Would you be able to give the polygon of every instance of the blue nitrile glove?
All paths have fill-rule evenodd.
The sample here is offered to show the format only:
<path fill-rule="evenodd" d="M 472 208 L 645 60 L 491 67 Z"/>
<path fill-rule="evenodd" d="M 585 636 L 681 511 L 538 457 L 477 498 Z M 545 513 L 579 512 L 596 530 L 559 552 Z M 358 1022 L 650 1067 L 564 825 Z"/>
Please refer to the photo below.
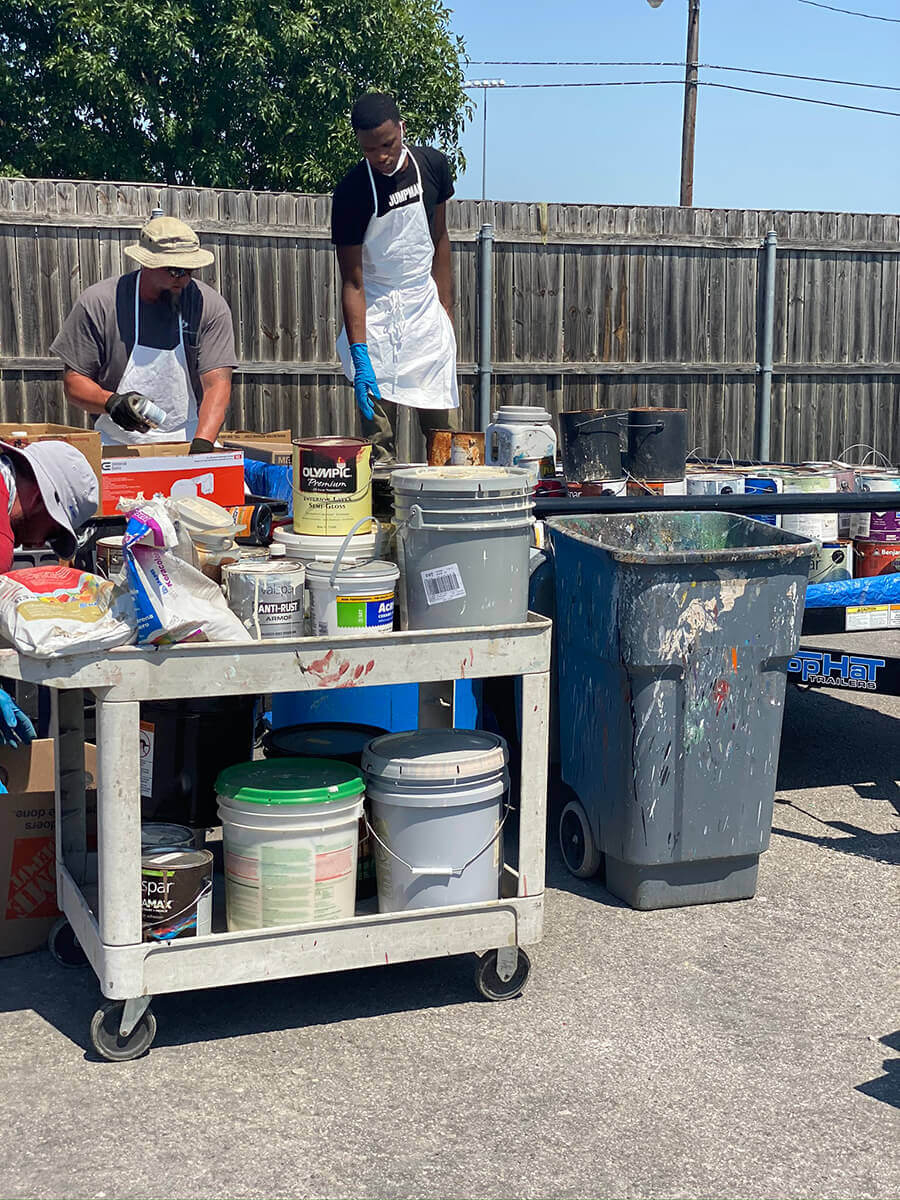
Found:
<path fill-rule="evenodd" d="M 374 417 L 374 411 L 372 403 L 372 397 L 380 400 L 381 396 L 369 355 L 367 343 L 356 343 L 349 346 L 350 353 L 355 372 L 353 385 L 357 404 L 361 415 L 366 419 L 371 421 Z"/>
<path fill-rule="evenodd" d="M 15 747 L 25 744 L 29 744 L 36 736 L 34 727 L 31 721 L 18 707 L 7 692 L 0 688 L 0 744 Z"/>

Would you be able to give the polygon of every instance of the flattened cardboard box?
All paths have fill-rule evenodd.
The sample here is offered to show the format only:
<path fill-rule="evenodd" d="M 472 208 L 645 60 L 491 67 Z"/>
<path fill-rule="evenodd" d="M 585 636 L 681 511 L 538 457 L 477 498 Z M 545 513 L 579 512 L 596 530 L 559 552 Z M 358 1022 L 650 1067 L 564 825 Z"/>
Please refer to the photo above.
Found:
<path fill-rule="evenodd" d="M 55 858 L 55 789 L 53 740 L 45 739 L 17 749 L 0 746 L 0 775 L 9 793 L 0 796 L 0 957 L 30 952 L 42 945 L 59 914 L 56 899 Z M 85 763 L 88 813 L 96 815 L 96 747 L 85 744 Z"/>

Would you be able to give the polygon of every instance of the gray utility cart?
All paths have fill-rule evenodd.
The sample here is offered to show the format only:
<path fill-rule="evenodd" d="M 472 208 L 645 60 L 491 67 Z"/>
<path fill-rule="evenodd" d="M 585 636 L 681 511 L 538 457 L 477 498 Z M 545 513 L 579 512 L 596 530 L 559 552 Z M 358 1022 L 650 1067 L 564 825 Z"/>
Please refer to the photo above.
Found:
<path fill-rule="evenodd" d="M 308 638 L 292 642 L 262 641 L 251 645 L 195 644 L 157 650 L 132 647 L 42 661 L 0 649 L 0 676 L 50 687 L 56 762 L 57 899 L 65 918 L 51 934 L 51 950 L 60 961 L 74 963 L 86 955 L 107 998 L 90 1023 L 93 1046 L 107 1060 L 134 1059 L 151 1046 L 157 1027 L 150 1005 L 152 995 L 474 952 L 479 954 L 475 983 L 486 998 L 500 1001 L 521 994 L 531 966 L 522 946 L 540 941 L 543 926 L 550 621 L 533 615 L 522 625 L 387 634 L 376 637 Z M 450 724 L 452 680 L 516 675 L 522 678 L 522 764 L 518 867 L 504 866 L 502 899 L 402 913 L 371 913 L 328 923 L 226 932 L 162 943 L 142 942 L 141 913 L 140 701 L 418 682 L 420 687 L 420 727 Z M 85 809 L 84 744 L 84 691 L 96 696 L 98 758 L 96 856 L 88 852 Z"/>

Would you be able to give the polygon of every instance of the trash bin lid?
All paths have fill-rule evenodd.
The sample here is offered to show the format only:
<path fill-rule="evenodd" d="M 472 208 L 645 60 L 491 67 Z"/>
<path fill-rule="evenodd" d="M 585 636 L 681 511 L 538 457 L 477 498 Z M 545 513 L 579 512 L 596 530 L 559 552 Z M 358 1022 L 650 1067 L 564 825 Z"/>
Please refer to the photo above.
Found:
<path fill-rule="evenodd" d="M 505 741 L 497 735 L 481 731 L 455 730 L 420 730 L 385 735 L 370 742 L 363 754 L 362 767 L 366 774 L 386 779 L 410 782 L 444 782 L 450 785 L 501 772 L 509 760 Z"/>

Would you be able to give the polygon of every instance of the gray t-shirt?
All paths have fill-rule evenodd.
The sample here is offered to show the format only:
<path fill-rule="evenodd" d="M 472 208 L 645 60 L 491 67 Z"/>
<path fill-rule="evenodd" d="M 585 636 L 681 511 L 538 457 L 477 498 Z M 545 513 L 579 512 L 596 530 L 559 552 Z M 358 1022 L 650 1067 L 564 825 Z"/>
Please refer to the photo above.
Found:
<path fill-rule="evenodd" d="M 116 392 L 134 344 L 134 300 L 138 271 L 105 279 L 87 288 L 77 300 L 50 348 L 68 367 L 93 380 L 105 389 Z M 183 323 L 183 335 L 190 377 L 198 405 L 202 399 L 201 375 L 214 369 L 237 366 L 231 309 L 218 292 L 200 280 L 193 280 L 182 291 L 180 313 Z M 151 303 L 140 301 L 140 344 L 160 349 L 173 349 L 178 343 L 178 315 L 167 299 Z"/>

